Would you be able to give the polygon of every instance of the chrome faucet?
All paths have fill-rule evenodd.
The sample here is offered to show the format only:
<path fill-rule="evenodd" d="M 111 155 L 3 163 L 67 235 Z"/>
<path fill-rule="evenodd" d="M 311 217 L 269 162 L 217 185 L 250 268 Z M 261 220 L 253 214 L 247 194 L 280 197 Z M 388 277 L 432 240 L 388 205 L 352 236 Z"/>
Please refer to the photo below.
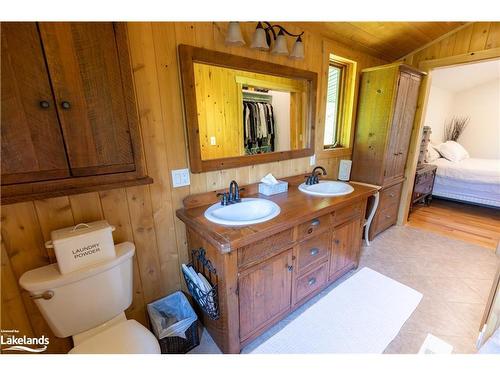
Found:
<path fill-rule="evenodd" d="M 314 168 L 310 176 L 306 176 L 306 185 L 311 185 L 318 184 L 319 182 L 319 176 L 323 176 L 327 175 L 326 169 L 321 166 L 318 166 Z M 317 171 L 318 169 L 322 171 L 321 172 Z"/>

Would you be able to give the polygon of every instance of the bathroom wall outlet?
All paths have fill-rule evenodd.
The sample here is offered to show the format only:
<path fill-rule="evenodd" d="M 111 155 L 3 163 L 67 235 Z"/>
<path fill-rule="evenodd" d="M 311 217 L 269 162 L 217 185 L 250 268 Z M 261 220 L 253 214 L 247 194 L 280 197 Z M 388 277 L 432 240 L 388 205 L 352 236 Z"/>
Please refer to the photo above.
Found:
<path fill-rule="evenodd" d="M 172 184 L 174 188 L 179 187 L 186 186 L 190 185 L 190 176 L 189 169 L 185 169 L 172 170 L 171 172 L 172 178 Z"/>
<path fill-rule="evenodd" d="M 315 154 L 311 156 L 310 157 L 310 166 L 314 166 L 316 163 L 316 156 Z"/>
<path fill-rule="evenodd" d="M 216 138 L 215 136 L 211 136 L 210 139 L 210 145 L 216 145 Z"/>

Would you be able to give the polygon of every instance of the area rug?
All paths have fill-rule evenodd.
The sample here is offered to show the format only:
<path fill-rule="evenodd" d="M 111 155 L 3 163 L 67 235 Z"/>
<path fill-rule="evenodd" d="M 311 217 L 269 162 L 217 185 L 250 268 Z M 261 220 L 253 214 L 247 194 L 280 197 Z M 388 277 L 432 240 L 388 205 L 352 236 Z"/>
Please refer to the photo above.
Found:
<path fill-rule="evenodd" d="M 382 353 L 389 344 L 396 336 L 405 322 L 416 308 L 422 298 L 422 294 L 415 290 L 369 268 L 365 267 L 352 276 L 327 294 L 273 336 L 253 350 L 250 354 L 341 353 Z"/>

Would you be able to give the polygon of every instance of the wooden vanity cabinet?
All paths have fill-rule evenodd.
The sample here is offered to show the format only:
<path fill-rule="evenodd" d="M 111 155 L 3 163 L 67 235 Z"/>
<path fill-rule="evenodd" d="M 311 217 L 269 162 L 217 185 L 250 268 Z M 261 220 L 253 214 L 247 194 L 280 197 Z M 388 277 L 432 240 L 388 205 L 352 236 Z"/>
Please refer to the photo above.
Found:
<path fill-rule="evenodd" d="M 304 176 L 295 176 L 286 179 L 290 185 L 288 193 L 266 198 L 273 200 L 280 205 L 282 212 L 277 220 L 253 226 L 239 228 L 218 226 L 207 221 L 203 214 L 214 193 L 206 193 L 186 198 L 184 202 L 186 208 L 177 211 L 178 217 L 187 224 L 188 249 L 205 249 L 207 257 L 217 271 L 220 318 L 213 321 L 195 304 L 199 316 L 221 350 L 225 353 L 239 353 L 241 349 L 285 316 L 303 304 L 348 271 L 358 266 L 367 199 L 376 189 L 355 184 L 355 191 L 351 197 L 335 198 L 328 205 L 328 199 L 308 197 L 301 193 L 294 184 L 302 182 Z M 256 194 L 257 184 L 245 186 L 245 197 Z"/>
<path fill-rule="evenodd" d="M 246 341 L 251 335 L 283 313 L 289 310 L 291 306 L 292 274 L 293 270 L 292 249 L 289 249 L 267 260 L 239 273 L 238 283 L 239 309 L 240 341 Z"/>
<path fill-rule="evenodd" d="M 2 132 L 2 204 L 28 200 L 153 182 L 145 173 L 142 163 L 142 154 L 126 28 L 126 24 L 106 22 L 69 22 L 13 23 L 7 22 L 1 24 L 2 38 Z"/>
<path fill-rule="evenodd" d="M 359 250 L 361 245 L 362 235 L 362 221 L 361 217 L 359 217 L 334 228 L 333 235 L 333 239 L 329 270 L 328 276 L 330 280 L 334 280 L 349 270 L 357 266 L 359 259 Z"/>

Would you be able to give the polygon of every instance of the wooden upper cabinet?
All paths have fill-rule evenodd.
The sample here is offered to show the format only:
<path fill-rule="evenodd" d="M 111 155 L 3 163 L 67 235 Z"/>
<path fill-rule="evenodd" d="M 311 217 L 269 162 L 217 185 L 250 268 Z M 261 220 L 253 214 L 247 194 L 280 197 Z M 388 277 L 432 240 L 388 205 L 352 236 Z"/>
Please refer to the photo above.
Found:
<path fill-rule="evenodd" d="M 362 72 L 361 84 L 358 105 L 356 132 L 353 154 L 353 160 L 352 179 L 363 182 L 384 186 L 403 178 L 406 161 L 421 80 L 422 73 L 411 67 L 398 63 L 367 69 Z"/>
<path fill-rule="evenodd" d="M 53 96 L 44 59 L 41 42 L 36 23 L 7 23 L 1 24 L 1 152 L 2 184 L 37 181 L 69 177 L 70 173 L 67 162 L 61 130 L 59 125 Z"/>
<path fill-rule="evenodd" d="M 152 179 L 145 175 L 142 160 L 142 153 L 126 28 L 126 24 L 109 22 L 99 23 L 7 23 L 1 23 L 2 39 L 2 203 L 8 203 L 141 184 L 151 183 Z"/>
<path fill-rule="evenodd" d="M 419 89 L 420 83 L 420 76 L 404 72 L 400 73 L 395 106 L 389 140 L 388 149 L 386 153 L 384 180 L 392 180 L 403 176 L 407 157 L 414 117 L 415 115 Z"/>
<path fill-rule="evenodd" d="M 67 150 L 71 171 L 74 176 L 80 176 L 129 171 L 135 170 L 133 151 L 121 75 L 119 55 L 114 27 L 113 23 L 69 23 L 40 23 L 40 31 L 58 110 Z"/>

